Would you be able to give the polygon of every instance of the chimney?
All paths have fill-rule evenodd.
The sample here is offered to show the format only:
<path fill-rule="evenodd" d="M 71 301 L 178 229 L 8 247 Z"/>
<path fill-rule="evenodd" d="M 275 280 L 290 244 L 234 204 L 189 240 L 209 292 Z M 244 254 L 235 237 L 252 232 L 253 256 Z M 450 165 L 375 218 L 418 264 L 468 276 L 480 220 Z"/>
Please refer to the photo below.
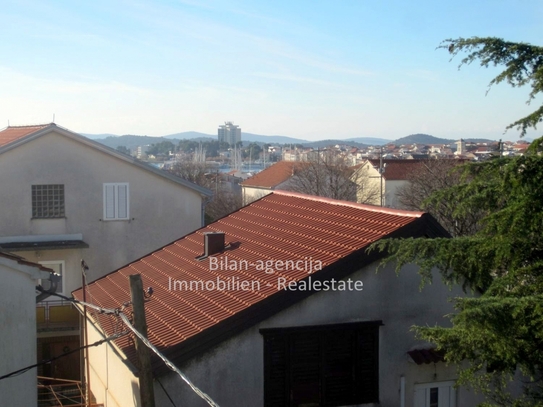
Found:
<path fill-rule="evenodd" d="M 204 256 L 207 257 L 220 252 L 224 250 L 225 246 L 225 232 L 204 232 Z"/>

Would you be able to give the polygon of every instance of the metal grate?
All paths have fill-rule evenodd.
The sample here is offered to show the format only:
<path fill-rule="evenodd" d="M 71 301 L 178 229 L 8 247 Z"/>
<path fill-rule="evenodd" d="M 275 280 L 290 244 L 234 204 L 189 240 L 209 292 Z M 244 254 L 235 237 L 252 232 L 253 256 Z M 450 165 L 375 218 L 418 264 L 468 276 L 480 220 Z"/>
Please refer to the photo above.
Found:
<path fill-rule="evenodd" d="M 60 184 L 51 184 L 47 185 L 32 185 L 32 218 L 60 218 L 65 217 L 65 202 L 64 185 Z"/>

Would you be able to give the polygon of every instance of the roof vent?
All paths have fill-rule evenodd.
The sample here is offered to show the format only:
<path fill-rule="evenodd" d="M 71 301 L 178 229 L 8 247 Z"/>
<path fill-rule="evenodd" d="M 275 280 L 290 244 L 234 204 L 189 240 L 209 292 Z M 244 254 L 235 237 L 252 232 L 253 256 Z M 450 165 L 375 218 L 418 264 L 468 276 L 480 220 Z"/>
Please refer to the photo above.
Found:
<path fill-rule="evenodd" d="M 207 257 L 220 252 L 225 249 L 225 232 L 205 232 L 204 235 L 204 256 Z"/>

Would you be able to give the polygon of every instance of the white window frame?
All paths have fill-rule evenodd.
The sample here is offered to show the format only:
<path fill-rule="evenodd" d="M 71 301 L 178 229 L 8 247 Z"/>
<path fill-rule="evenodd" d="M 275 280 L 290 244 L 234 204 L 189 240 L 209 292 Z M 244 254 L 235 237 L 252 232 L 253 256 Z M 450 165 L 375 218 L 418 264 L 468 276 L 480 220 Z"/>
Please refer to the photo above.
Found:
<path fill-rule="evenodd" d="M 50 266 L 53 265 L 60 265 L 61 271 L 61 284 L 62 290 L 57 290 L 56 292 L 60 294 L 64 294 L 65 288 L 65 261 L 63 260 L 50 260 L 48 261 L 39 261 L 39 265 L 40 264 L 46 267 L 51 268 Z M 50 296 L 49 299 L 54 300 L 59 300 L 59 298 L 58 297 Z M 41 285 L 43 280 L 40 280 Z"/>
<path fill-rule="evenodd" d="M 130 220 L 130 211 L 129 213 L 130 206 L 130 202 L 129 183 L 103 183 L 103 221 Z M 107 217 L 107 193 L 106 191 L 108 187 L 114 187 L 114 202 L 113 206 L 114 210 L 114 217 Z M 118 199 L 120 187 L 126 187 L 126 217 L 119 216 L 119 199 Z"/>
<path fill-rule="evenodd" d="M 438 394 L 440 394 L 442 388 L 449 388 L 449 397 L 448 404 L 443 403 L 443 399 L 438 400 L 438 407 L 445 405 L 449 407 L 456 407 L 456 389 L 454 388 L 455 382 L 453 381 L 445 381 L 443 382 L 435 382 L 431 383 L 415 384 L 414 389 L 414 407 L 428 407 L 430 404 L 430 390 L 433 388 L 438 388 Z M 417 392 L 424 392 L 424 399 L 425 397 L 424 405 L 417 404 Z"/>

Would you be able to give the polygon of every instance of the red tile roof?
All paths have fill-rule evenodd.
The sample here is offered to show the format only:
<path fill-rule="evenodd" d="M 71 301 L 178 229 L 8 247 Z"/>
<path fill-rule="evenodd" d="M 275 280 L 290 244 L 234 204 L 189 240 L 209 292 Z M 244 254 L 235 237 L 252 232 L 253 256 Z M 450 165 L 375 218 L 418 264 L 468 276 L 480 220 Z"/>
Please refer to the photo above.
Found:
<path fill-rule="evenodd" d="M 438 235 L 443 236 L 442 230 L 429 214 L 384 208 L 282 191 L 275 192 L 136 261 L 91 283 L 87 290 L 87 298 L 97 305 L 107 308 L 117 308 L 130 299 L 128 275 L 140 273 L 145 287 L 153 287 L 155 293 L 146 304 L 148 335 L 152 343 L 175 357 L 186 350 L 220 339 L 219 330 L 233 334 L 250 318 L 262 318 L 276 308 L 293 301 L 292 293 L 278 286 L 278 277 L 288 282 L 297 282 L 309 278 L 342 278 L 379 258 L 378 253 L 366 254 L 365 247 L 387 235 L 414 236 L 421 233 L 432 235 L 428 230 L 438 230 Z M 179 290 L 171 290 L 174 281 L 196 281 L 211 285 L 219 280 L 239 283 L 247 280 L 251 285 L 249 290 Z M 204 253 L 204 236 L 205 232 L 224 232 L 227 249 L 204 260 L 197 259 Z M 107 335 L 115 331 L 115 317 L 95 314 Z M 130 359 L 134 358 L 135 351 L 128 336 L 117 339 L 117 344 Z M 238 265 L 235 270 L 211 270 L 210 258 L 220 262 Z M 291 265 L 288 270 L 280 270 L 280 263 L 289 260 L 300 261 L 298 269 Z M 260 261 L 273 263 L 275 273 L 267 274 L 262 269 Z M 75 298 L 82 299 L 82 289 L 74 291 Z M 322 271 L 315 271 L 319 266 L 322 262 Z"/>
<path fill-rule="evenodd" d="M 1 147 L 31 134 L 37 131 L 49 126 L 49 124 L 43 124 L 41 125 L 19 126 L 9 126 L 3 130 L 0 131 L 0 147 Z"/>
<path fill-rule="evenodd" d="M 420 167 L 425 161 L 424 159 L 384 159 L 382 164 L 386 164 L 385 171 L 383 174 L 383 178 L 387 180 L 407 180 L 410 173 Z M 379 168 L 380 163 L 379 159 L 372 159 L 368 160 L 373 167 Z"/>
<path fill-rule="evenodd" d="M 260 172 L 241 183 L 242 186 L 256 187 L 269 188 L 273 188 L 289 179 L 297 169 L 303 167 L 303 162 L 285 161 L 280 161 L 276 163 Z"/>

